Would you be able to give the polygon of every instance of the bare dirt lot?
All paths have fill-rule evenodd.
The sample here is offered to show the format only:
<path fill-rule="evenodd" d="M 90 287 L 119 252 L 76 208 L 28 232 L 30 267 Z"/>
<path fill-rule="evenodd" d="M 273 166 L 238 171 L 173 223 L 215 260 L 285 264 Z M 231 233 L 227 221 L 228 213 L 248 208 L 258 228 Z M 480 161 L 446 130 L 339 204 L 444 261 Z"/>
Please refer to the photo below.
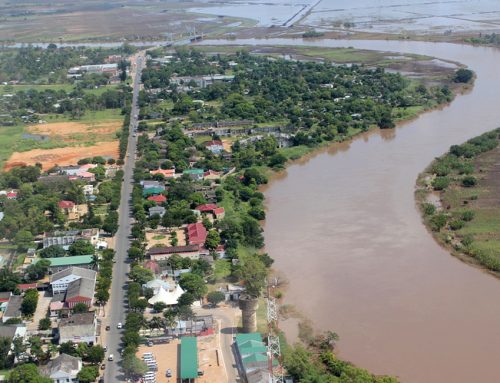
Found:
<path fill-rule="evenodd" d="M 69 165 L 76 164 L 79 159 L 96 156 L 109 156 L 114 158 L 118 158 L 119 150 L 118 140 L 111 142 L 104 142 L 96 145 L 88 146 L 69 147 L 50 149 L 36 149 L 24 152 L 14 152 L 5 165 L 4 170 L 8 170 L 15 166 L 34 165 L 41 162 L 43 170 L 47 170 L 56 165 Z"/>
<path fill-rule="evenodd" d="M 64 122 L 40 124 L 29 126 L 27 129 L 30 133 L 46 135 L 58 138 L 65 142 L 75 142 L 79 141 L 79 138 L 88 139 L 90 133 L 95 141 L 105 141 L 115 138 L 116 131 L 120 129 L 121 125 L 120 119 L 115 121 L 111 121 L 92 123 L 90 124 L 78 122 Z"/>

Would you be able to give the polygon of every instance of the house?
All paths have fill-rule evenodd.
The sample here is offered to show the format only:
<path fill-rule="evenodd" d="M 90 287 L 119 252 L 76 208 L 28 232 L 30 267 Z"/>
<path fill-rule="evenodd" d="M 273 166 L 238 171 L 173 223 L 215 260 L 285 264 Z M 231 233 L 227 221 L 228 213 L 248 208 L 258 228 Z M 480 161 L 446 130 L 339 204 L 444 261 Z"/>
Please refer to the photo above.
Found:
<path fill-rule="evenodd" d="M 81 230 L 79 238 L 90 242 L 93 246 L 95 246 L 99 243 L 100 232 L 98 228 L 92 228 L 88 229 L 85 229 Z"/>
<path fill-rule="evenodd" d="M 94 194 L 94 186 L 91 184 L 86 184 L 82 186 L 82 190 L 85 196 L 89 196 Z"/>
<path fill-rule="evenodd" d="M 207 150 L 208 150 L 214 154 L 221 154 L 224 149 L 224 147 L 222 141 L 218 140 L 212 140 L 204 143 L 203 144 Z"/>
<path fill-rule="evenodd" d="M 166 202 L 167 198 L 162 194 L 158 194 L 160 195 L 153 195 L 148 197 L 147 199 L 148 201 L 152 201 L 158 204 L 161 204 Z"/>
<path fill-rule="evenodd" d="M 65 302 L 68 308 L 72 309 L 76 304 L 81 303 L 86 304 L 89 308 L 92 306 L 95 289 L 95 279 L 80 278 L 69 283 L 67 289 L 65 298 Z"/>
<path fill-rule="evenodd" d="M 204 173 L 204 179 L 207 180 L 213 180 L 220 179 L 222 173 L 217 171 L 211 170 L 209 170 Z"/>
<path fill-rule="evenodd" d="M 61 313 L 65 308 L 64 302 L 60 301 L 52 301 L 49 306 L 49 314 L 51 318 L 56 318 L 61 316 Z"/>
<path fill-rule="evenodd" d="M 174 178 L 175 176 L 175 169 L 156 169 L 158 170 L 154 170 L 150 171 L 150 174 L 153 175 L 159 174 L 163 175 L 164 178 Z"/>
<path fill-rule="evenodd" d="M 68 220 L 73 221 L 82 219 L 87 213 L 88 215 L 88 205 L 86 204 L 79 204 L 75 205 L 73 210 L 69 212 L 67 216 Z"/>
<path fill-rule="evenodd" d="M 26 283 L 24 284 L 19 284 L 15 287 L 21 291 L 19 292 L 23 293 L 30 289 L 37 289 L 37 283 Z"/>
<path fill-rule="evenodd" d="M 8 191 L 6 195 L 7 199 L 12 200 L 16 200 L 18 195 L 17 191 L 10 191 L 9 193 Z"/>
<path fill-rule="evenodd" d="M 13 294 L 9 291 L 5 292 L 0 292 L 0 304 L 7 303 L 9 301 L 10 297 Z"/>
<path fill-rule="evenodd" d="M 71 341 L 74 343 L 80 343 L 95 344 L 97 335 L 96 326 L 96 319 L 93 312 L 88 312 L 86 313 L 82 313 L 74 314 L 67 318 L 62 318 L 59 324 L 59 344 Z"/>
<path fill-rule="evenodd" d="M 187 236 L 189 244 L 203 245 L 205 242 L 207 235 L 207 231 L 203 224 L 199 222 L 195 223 L 189 224 L 187 226 Z"/>
<path fill-rule="evenodd" d="M 83 255 L 79 256 L 57 257 L 51 258 L 47 258 L 48 261 L 50 261 L 49 269 L 51 274 L 64 270 L 73 266 L 77 266 L 82 268 L 93 269 L 95 268 L 94 259 L 93 255 Z M 34 261 L 39 262 L 39 259 Z"/>
<path fill-rule="evenodd" d="M 200 181 L 204 179 L 204 173 L 203 169 L 198 169 L 194 168 L 196 169 L 187 169 L 183 171 L 183 174 L 188 176 L 195 181 Z"/>
<path fill-rule="evenodd" d="M 65 200 L 61 200 L 63 201 L 59 201 L 58 204 L 59 208 L 66 214 L 68 214 L 75 211 L 75 204 L 73 201 Z"/>
<path fill-rule="evenodd" d="M 140 183 L 143 188 L 143 189 L 154 188 L 159 188 L 163 186 L 164 189 L 164 185 L 162 185 L 159 181 L 153 180 L 144 180 L 140 182 Z"/>
<path fill-rule="evenodd" d="M 161 217 L 163 217 L 166 211 L 166 209 L 162 206 L 154 206 L 150 208 L 149 207 L 148 213 L 149 211 L 149 216 L 150 218 L 156 215 L 158 215 Z"/>
<path fill-rule="evenodd" d="M 195 209 L 201 213 L 209 213 L 213 215 L 215 219 L 223 219 L 225 215 L 225 211 L 223 207 L 219 207 L 215 204 L 211 203 L 197 206 Z"/>
<path fill-rule="evenodd" d="M 51 285 L 53 294 L 58 294 L 65 293 L 70 283 L 83 278 L 91 280 L 95 283 L 97 274 L 94 270 L 78 267 L 73 266 L 66 269 L 51 275 L 50 280 L 50 285 Z"/>
<path fill-rule="evenodd" d="M 46 377 L 51 379 L 55 383 L 68 383 L 66 382 L 78 383 L 78 379 L 77 376 L 82 368 L 82 362 L 81 358 L 76 357 L 65 354 L 61 354 L 54 359 L 49 361 L 48 364 L 40 366 L 39 369 L 40 374 Z"/>
<path fill-rule="evenodd" d="M 25 325 L 22 325 L 19 324 L 15 325 L 4 325 L 0 326 L 0 338 L 7 338 L 11 341 L 15 340 L 14 339 L 19 337 L 25 340 L 27 336 L 27 329 Z M 15 345 L 11 345 L 11 351 L 13 351 Z"/>
<path fill-rule="evenodd" d="M 198 259 L 200 252 L 199 245 L 193 245 L 180 246 L 158 247 L 154 247 L 148 250 L 147 254 L 152 260 L 156 261 L 168 259 L 172 254 L 178 254 L 184 257 L 188 257 L 192 259 Z"/>
<path fill-rule="evenodd" d="M 79 178 L 88 182 L 95 182 L 95 174 L 87 171 L 79 171 L 76 176 Z"/>
<path fill-rule="evenodd" d="M 10 319 L 16 318 L 20 318 L 22 316 L 21 307 L 23 297 L 19 295 L 11 295 L 7 303 L 7 305 L 2 318 L 2 322 L 4 323 Z"/>
<path fill-rule="evenodd" d="M 143 267 L 148 269 L 152 271 L 155 275 L 160 273 L 160 267 L 158 263 L 156 261 L 152 260 L 146 260 L 148 261 L 144 262 Z"/>
<path fill-rule="evenodd" d="M 80 170 L 80 166 L 66 166 L 60 168 L 60 172 L 69 176 L 76 176 Z"/>
<path fill-rule="evenodd" d="M 249 333 L 247 334 L 237 334 L 235 338 L 235 347 L 239 365 L 241 366 L 246 381 L 254 383 L 269 383 L 269 360 L 267 354 L 267 348 L 263 341 L 260 333 Z"/>
<path fill-rule="evenodd" d="M 165 187 L 164 186 L 160 186 L 158 187 L 151 187 L 143 189 L 143 197 L 148 197 L 154 195 L 159 195 L 163 193 L 165 189 Z"/>

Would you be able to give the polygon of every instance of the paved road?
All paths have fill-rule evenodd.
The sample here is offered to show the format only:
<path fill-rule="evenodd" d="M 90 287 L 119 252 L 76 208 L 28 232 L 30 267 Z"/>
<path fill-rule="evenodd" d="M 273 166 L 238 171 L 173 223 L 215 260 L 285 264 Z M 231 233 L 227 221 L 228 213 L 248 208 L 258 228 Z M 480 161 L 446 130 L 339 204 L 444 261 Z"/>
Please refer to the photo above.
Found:
<path fill-rule="evenodd" d="M 108 351 L 107 350 L 106 359 L 110 354 L 114 354 L 114 362 L 106 361 L 105 379 L 105 383 L 124 382 L 125 379 L 120 367 L 120 355 L 122 330 L 117 330 L 117 322 L 125 323 L 126 305 L 125 301 L 129 267 L 127 260 L 127 252 L 130 244 L 131 220 L 130 200 L 133 187 L 133 171 L 135 163 L 135 156 L 137 140 L 134 136 L 134 130 L 138 122 L 136 117 L 139 111 L 137 100 L 138 98 L 141 74 L 144 61 L 143 56 L 136 56 L 136 68 L 133 92 L 133 101 L 131 112 L 130 133 L 128 143 L 128 155 L 125 159 L 124 172 L 124 177 L 121 192 L 121 198 L 119 212 L 119 228 L 115 237 L 116 262 L 113 269 L 113 280 L 111 288 L 111 297 L 108 306 L 107 319 L 104 323 L 108 323 L 111 327 L 110 331 L 106 334 Z"/>

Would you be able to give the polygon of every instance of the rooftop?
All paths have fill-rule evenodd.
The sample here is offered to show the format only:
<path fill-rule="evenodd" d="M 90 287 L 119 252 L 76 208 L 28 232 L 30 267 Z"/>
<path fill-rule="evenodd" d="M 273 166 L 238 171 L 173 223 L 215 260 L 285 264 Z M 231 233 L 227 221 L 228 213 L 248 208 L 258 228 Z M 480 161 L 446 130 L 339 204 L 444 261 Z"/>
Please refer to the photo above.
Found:
<path fill-rule="evenodd" d="M 90 269 L 77 267 L 74 266 L 58 272 L 53 274 L 50 279 L 51 284 L 52 283 L 58 280 L 68 276 L 71 275 L 75 275 L 80 276 L 80 277 L 89 279 L 94 280 L 96 279 L 96 271 Z"/>
<path fill-rule="evenodd" d="M 196 337 L 183 337 L 181 340 L 181 367 L 180 376 L 181 380 L 184 379 L 196 379 L 198 376 L 198 362 L 197 345 L 197 341 Z"/>
<path fill-rule="evenodd" d="M 51 265 L 49 266 L 54 267 L 62 266 L 81 265 L 86 265 L 91 264 L 93 260 L 93 256 L 91 255 L 82 255 L 78 256 L 59 257 L 51 258 L 45 258 L 50 261 Z"/>
<path fill-rule="evenodd" d="M 92 312 L 89 312 L 85 313 L 80 313 L 74 314 L 70 317 L 66 318 L 62 318 L 60 322 L 59 327 L 67 327 L 85 325 L 89 325 L 94 324 L 94 313 Z"/>

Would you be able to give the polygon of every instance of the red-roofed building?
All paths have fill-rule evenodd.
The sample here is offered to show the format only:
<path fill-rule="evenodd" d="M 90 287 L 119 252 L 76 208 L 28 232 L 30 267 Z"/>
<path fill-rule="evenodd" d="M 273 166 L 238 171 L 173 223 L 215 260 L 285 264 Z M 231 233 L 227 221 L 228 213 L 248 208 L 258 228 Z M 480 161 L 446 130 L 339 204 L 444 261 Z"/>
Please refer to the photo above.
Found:
<path fill-rule="evenodd" d="M 225 215 L 225 211 L 223 207 L 219 207 L 213 210 L 213 214 L 216 219 L 223 219 Z"/>
<path fill-rule="evenodd" d="M 220 179 L 222 173 L 217 171 L 211 170 L 206 170 L 208 171 L 204 172 L 204 179 L 211 180 L 213 180 Z"/>
<path fill-rule="evenodd" d="M 68 215 L 72 214 L 76 212 L 76 206 L 74 202 L 66 200 L 65 200 L 58 202 L 58 206 L 62 209 L 64 213 Z"/>
<path fill-rule="evenodd" d="M 158 195 L 154 195 L 147 198 L 147 200 L 157 202 L 155 203 L 160 204 L 166 202 L 167 198 L 163 195 L 162 194 Z"/>
<path fill-rule="evenodd" d="M 204 145 L 206 148 L 214 154 L 220 154 L 224 149 L 222 141 L 218 140 L 210 140 L 212 141 L 205 142 Z"/>
<path fill-rule="evenodd" d="M 77 176 L 81 179 L 83 179 L 90 182 L 94 182 L 95 180 L 95 174 L 87 171 L 82 171 L 77 174 Z"/>
<path fill-rule="evenodd" d="M 155 274 L 159 274 L 161 270 L 157 262 L 153 260 L 149 260 L 145 262 L 143 267 L 148 269 L 152 271 Z"/>
<path fill-rule="evenodd" d="M 30 289 L 36 289 L 37 287 L 37 283 L 27 283 L 25 284 L 18 284 L 16 287 L 22 292 L 24 292 Z"/>
<path fill-rule="evenodd" d="M 219 207 L 215 204 L 204 204 L 204 205 L 197 206 L 195 210 L 199 211 L 202 213 L 209 213 L 213 214 L 214 218 L 219 219 L 223 219 L 225 215 L 225 211 L 223 207 Z"/>
<path fill-rule="evenodd" d="M 200 245 L 204 244 L 205 241 L 207 236 L 207 231 L 203 224 L 198 222 L 199 223 L 188 224 L 187 227 L 187 232 L 188 240 L 189 244 L 195 244 Z"/>
<path fill-rule="evenodd" d="M 17 192 L 13 191 L 6 193 L 7 199 L 14 200 L 18 199 L 17 198 L 17 194 L 18 196 Z"/>
<path fill-rule="evenodd" d="M 158 170 L 154 170 L 150 171 L 150 174 L 153 175 L 160 174 L 164 176 L 166 178 L 171 178 L 175 177 L 175 169 L 156 169 Z"/>
<path fill-rule="evenodd" d="M 217 209 L 217 205 L 215 204 L 204 204 L 196 207 L 195 210 L 197 210 L 203 213 L 207 212 L 211 212 L 215 209 Z"/>

